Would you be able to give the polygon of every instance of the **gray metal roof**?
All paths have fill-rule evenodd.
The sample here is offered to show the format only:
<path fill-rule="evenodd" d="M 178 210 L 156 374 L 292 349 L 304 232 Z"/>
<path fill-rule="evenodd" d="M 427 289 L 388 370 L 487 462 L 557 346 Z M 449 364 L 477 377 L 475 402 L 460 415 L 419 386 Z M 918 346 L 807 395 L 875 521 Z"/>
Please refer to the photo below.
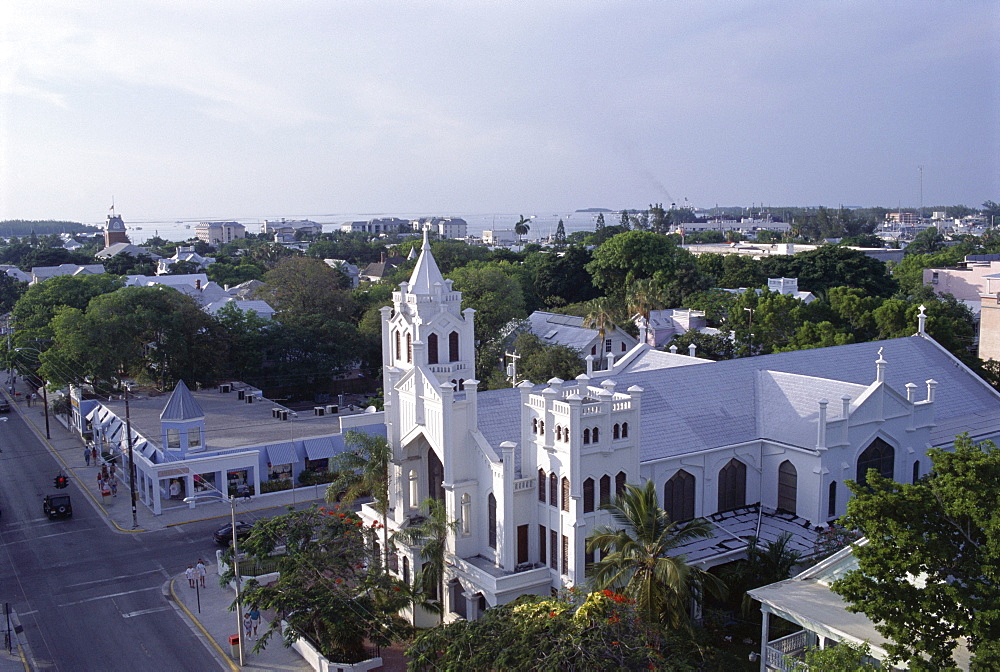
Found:
<path fill-rule="evenodd" d="M 177 421 L 204 418 L 204 412 L 189 390 L 184 381 L 179 380 L 160 415 L 161 420 Z"/>
<path fill-rule="evenodd" d="M 536 311 L 527 317 L 531 333 L 548 343 L 557 344 L 581 350 L 590 345 L 592 341 L 598 337 L 598 330 L 583 327 L 584 318 L 541 311 Z"/>

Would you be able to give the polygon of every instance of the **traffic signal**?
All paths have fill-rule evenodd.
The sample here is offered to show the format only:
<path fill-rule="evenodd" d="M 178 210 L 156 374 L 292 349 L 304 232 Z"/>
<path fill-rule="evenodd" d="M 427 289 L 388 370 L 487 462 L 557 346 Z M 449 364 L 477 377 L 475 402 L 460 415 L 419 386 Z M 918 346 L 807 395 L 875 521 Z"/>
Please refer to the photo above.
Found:
<path fill-rule="evenodd" d="M 63 475 L 58 475 L 55 479 L 55 487 L 59 489 L 68 487 L 68 478 Z"/>

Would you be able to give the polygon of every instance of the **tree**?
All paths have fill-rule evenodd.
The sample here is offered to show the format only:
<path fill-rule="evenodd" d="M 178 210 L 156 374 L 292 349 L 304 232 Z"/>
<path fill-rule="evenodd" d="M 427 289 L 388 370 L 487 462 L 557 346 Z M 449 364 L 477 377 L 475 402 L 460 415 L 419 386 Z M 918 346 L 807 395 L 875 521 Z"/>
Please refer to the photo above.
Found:
<path fill-rule="evenodd" d="M 559 219 L 557 225 L 555 233 L 553 237 L 554 242 L 558 245 L 564 245 L 566 242 L 566 233 L 564 223 L 562 219 Z"/>
<path fill-rule="evenodd" d="M 382 518 L 384 567 L 388 566 L 389 548 L 387 526 L 387 516 L 389 500 L 388 489 L 388 472 L 393 452 L 385 437 L 349 429 L 344 436 L 344 444 L 349 449 L 335 456 L 331 466 L 338 476 L 328 487 L 326 493 L 326 502 L 333 503 L 339 501 L 345 506 L 350 506 L 358 497 L 370 495 L 373 499 L 373 507 Z"/>
<path fill-rule="evenodd" d="M 859 251 L 836 245 L 823 245 L 815 249 L 790 256 L 775 255 L 760 260 L 761 268 L 766 277 L 798 277 L 800 290 L 822 293 L 829 288 L 842 286 L 862 288 L 870 296 L 890 297 L 896 290 L 896 284 L 890 274 L 886 264 Z"/>
<path fill-rule="evenodd" d="M 913 254 L 928 254 L 936 252 L 940 250 L 944 243 L 944 237 L 936 227 L 930 227 L 917 233 L 913 240 L 905 249 L 904 254 L 908 255 Z"/>
<path fill-rule="evenodd" d="M 634 281 L 652 277 L 658 272 L 668 277 L 672 276 L 676 266 L 677 248 L 667 237 L 646 231 L 627 231 L 611 238 L 594 251 L 593 258 L 587 268 L 592 275 L 595 286 L 605 291 L 607 295 L 623 301 L 626 290 Z"/>
<path fill-rule="evenodd" d="M 556 377 L 565 380 L 571 380 L 586 371 L 586 365 L 579 350 L 566 346 L 544 342 L 541 338 L 529 332 L 524 332 L 517 335 L 510 347 L 520 356 L 517 366 L 518 381 L 526 380 L 541 383 Z M 491 389 L 510 386 L 505 371 L 498 369 L 488 383 Z"/>
<path fill-rule="evenodd" d="M 607 506 L 616 526 L 598 526 L 587 540 L 587 551 L 601 550 L 601 560 L 593 566 L 592 581 L 595 588 L 616 590 L 635 602 L 638 615 L 648 624 L 662 624 L 675 629 L 687 623 L 690 601 L 702 588 L 721 596 L 725 589 L 716 577 L 687 563 L 683 556 L 670 556 L 672 550 L 694 539 L 712 537 L 712 527 L 702 519 L 682 523 L 672 520 L 659 505 L 654 483 L 650 479 L 641 487 L 631 484 Z"/>
<path fill-rule="evenodd" d="M 842 641 L 833 646 L 828 645 L 823 649 L 815 647 L 808 647 L 805 652 L 805 662 L 807 669 L 818 670 L 825 672 L 880 672 L 883 668 L 873 661 L 869 644 L 866 642 L 860 645 L 847 641 Z M 793 662 L 789 669 L 796 669 Z"/>
<path fill-rule="evenodd" d="M 722 577 L 731 590 L 730 596 L 741 599 L 741 611 L 745 615 L 758 611 L 753 606 L 759 604 L 748 595 L 746 591 L 790 578 L 793 567 L 798 563 L 801 554 L 788 546 L 792 536 L 789 532 L 784 532 L 776 539 L 761 545 L 757 537 L 751 536 L 748 540 L 746 559 L 731 566 Z"/>
<path fill-rule="evenodd" d="M 651 310 L 663 308 L 662 289 L 653 279 L 636 280 L 628 290 L 627 299 L 628 312 L 632 315 L 640 315 L 648 321 Z"/>
<path fill-rule="evenodd" d="M 875 624 L 876 629 L 890 641 L 885 647 L 894 662 L 905 662 L 913 669 L 939 669 L 954 666 L 953 649 L 963 636 L 972 655 L 972 669 L 1000 669 L 1000 512 L 995 503 L 1000 500 L 1000 450 L 990 441 L 975 444 L 966 433 L 956 438 L 953 451 L 934 448 L 927 450 L 933 466 L 929 473 L 914 484 L 899 484 L 870 469 L 865 486 L 847 481 L 854 497 L 848 502 L 844 525 L 861 531 L 869 541 L 853 548 L 859 567 L 831 585 L 849 604 L 849 610 L 866 614 Z"/>
<path fill-rule="evenodd" d="M 285 257 L 263 277 L 266 285 L 258 290 L 258 296 L 267 301 L 279 312 L 282 320 L 310 320 L 317 316 L 334 317 L 347 321 L 353 308 L 349 292 L 345 290 L 343 274 L 337 272 L 320 260 L 307 257 Z"/>
<path fill-rule="evenodd" d="M 515 223 L 514 228 L 515 233 L 519 236 L 519 238 L 523 243 L 523 236 L 527 235 L 530 229 L 530 218 L 526 219 L 523 215 L 520 215 L 518 222 Z"/>
<path fill-rule="evenodd" d="M 570 246 L 561 255 L 545 252 L 530 255 L 525 265 L 530 261 L 534 263 L 534 271 L 531 284 L 544 305 L 552 307 L 585 301 L 596 298 L 599 294 L 591 281 L 591 275 L 585 268 L 592 258 L 591 253 L 584 246 Z"/>
<path fill-rule="evenodd" d="M 440 615 L 440 622 L 444 623 L 444 590 L 445 560 L 448 536 L 457 529 L 458 521 L 449 520 L 444 501 L 428 498 L 421 503 L 421 509 L 424 515 L 422 520 L 411 519 L 410 525 L 397 532 L 394 536 L 408 545 L 420 547 L 421 567 L 417 573 L 415 580 L 420 593 L 424 598 L 423 606 L 431 608 Z M 432 601 L 437 598 L 436 604 Z"/>
<path fill-rule="evenodd" d="M 664 642 L 637 618 L 634 604 L 627 598 L 611 591 L 579 592 L 571 590 L 556 597 L 524 595 L 509 603 L 490 608 L 473 621 L 460 620 L 421 633 L 406 653 L 410 660 L 409 669 L 415 672 L 427 670 L 468 670 L 472 672 L 486 672 L 496 670 L 538 670 L 549 672 L 572 670 L 616 671 L 621 670 L 691 670 L 701 657 L 690 652 L 695 646 L 675 635 Z"/>
<path fill-rule="evenodd" d="M 604 344 L 606 336 L 617 328 L 614 319 L 614 310 L 611 302 L 608 298 L 602 297 L 586 302 L 586 314 L 583 321 L 584 327 L 598 330 L 599 342 L 598 349 L 600 360 L 603 366 L 605 349 Z"/>
<path fill-rule="evenodd" d="M 51 338 L 50 322 L 60 307 L 67 306 L 84 311 L 93 297 L 112 292 L 124 286 L 122 279 L 103 274 L 98 275 L 58 276 L 41 283 L 30 286 L 18 300 L 13 309 L 13 315 L 18 328 L 18 337 L 23 335 L 29 338 Z M 29 345 L 18 338 L 17 345 Z"/>
<path fill-rule="evenodd" d="M 595 226 L 595 231 L 599 231 L 605 227 L 605 222 L 604 213 L 599 213 L 596 219 Z"/>
<path fill-rule="evenodd" d="M 252 578 L 243 585 L 242 604 L 275 611 L 283 617 L 272 620 L 253 649 L 258 652 L 264 648 L 272 635 L 279 634 L 282 619 L 290 626 L 284 633 L 284 645 L 289 646 L 299 637 L 305 637 L 328 659 L 340 662 L 357 662 L 368 657 L 364 647 L 366 640 L 378 645 L 387 645 L 399 638 L 395 613 L 407 604 L 406 589 L 381 571 L 371 555 L 371 528 L 364 527 L 360 518 L 350 510 L 312 508 L 256 521 L 249 536 L 240 543 L 240 549 L 253 563 L 276 563 L 277 578 L 265 586 Z M 234 578 L 231 569 L 219 579 L 224 586 Z"/>
<path fill-rule="evenodd" d="M 716 361 L 738 358 L 743 355 L 738 345 L 726 335 L 718 334 L 705 334 L 691 330 L 675 338 L 667 344 L 665 349 L 669 350 L 670 346 L 676 345 L 678 354 L 687 355 L 691 344 L 696 345 L 695 356 Z"/>

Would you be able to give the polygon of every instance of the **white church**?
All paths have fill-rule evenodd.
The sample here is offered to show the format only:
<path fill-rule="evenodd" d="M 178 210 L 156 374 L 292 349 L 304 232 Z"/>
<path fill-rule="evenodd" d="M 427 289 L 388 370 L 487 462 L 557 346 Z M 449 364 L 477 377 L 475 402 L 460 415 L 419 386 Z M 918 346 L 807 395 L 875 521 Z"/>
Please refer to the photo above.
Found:
<path fill-rule="evenodd" d="M 420 503 L 428 497 L 443 501 L 456 529 L 449 539 L 444 600 L 446 619 L 474 619 L 484 610 L 528 593 L 542 594 L 585 583 L 586 539 L 595 527 L 612 521 L 601 507 L 628 483 L 655 482 L 664 509 L 676 520 L 706 517 L 717 534 L 682 549 L 689 561 L 706 569 L 741 558 L 751 534 L 765 541 L 791 531 L 794 547 L 809 556 L 820 531 L 843 513 L 850 494 L 844 481 L 863 479 L 869 468 L 906 483 L 928 472 L 927 448 L 951 446 L 956 434 L 966 431 L 976 440 L 1000 438 L 1000 395 L 925 333 L 923 316 L 913 337 L 717 362 L 652 349 L 644 339 L 603 369 L 569 380 L 522 382 L 515 388 L 479 392 L 475 378 L 474 309 L 461 310 L 461 295 L 439 271 L 426 239 L 412 277 L 393 293 L 393 306 L 381 309 L 386 432 L 391 448 L 389 530 L 400 530 L 421 514 Z M 398 545 L 398 574 L 410 582 L 421 564 L 420 549 Z M 368 505 L 362 511 L 369 521 L 382 518 Z"/>

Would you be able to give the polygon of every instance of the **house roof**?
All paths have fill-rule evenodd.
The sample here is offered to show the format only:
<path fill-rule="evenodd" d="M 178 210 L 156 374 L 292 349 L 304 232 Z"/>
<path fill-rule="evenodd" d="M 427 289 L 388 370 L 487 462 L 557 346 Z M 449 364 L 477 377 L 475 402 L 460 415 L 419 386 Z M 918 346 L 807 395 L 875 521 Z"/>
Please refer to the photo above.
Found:
<path fill-rule="evenodd" d="M 160 419 L 173 421 L 199 419 L 204 417 L 204 412 L 189 390 L 184 381 L 179 380 L 160 415 Z"/>
<path fill-rule="evenodd" d="M 531 332 L 547 343 L 563 345 L 582 351 L 594 341 L 599 335 L 599 331 L 595 329 L 584 327 L 584 317 L 558 314 L 541 311 L 536 311 L 528 317 L 529 328 Z M 619 329 L 615 329 L 616 333 L 628 342 L 635 344 L 635 339 Z"/>
<path fill-rule="evenodd" d="M 135 257 L 142 255 L 148 256 L 153 260 L 161 259 L 160 255 L 153 253 L 146 249 L 130 243 L 123 242 L 119 242 L 111 245 L 94 254 L 95 258 L 104 259 L 111 258 L 120 254 L 124 254 Z"/>

